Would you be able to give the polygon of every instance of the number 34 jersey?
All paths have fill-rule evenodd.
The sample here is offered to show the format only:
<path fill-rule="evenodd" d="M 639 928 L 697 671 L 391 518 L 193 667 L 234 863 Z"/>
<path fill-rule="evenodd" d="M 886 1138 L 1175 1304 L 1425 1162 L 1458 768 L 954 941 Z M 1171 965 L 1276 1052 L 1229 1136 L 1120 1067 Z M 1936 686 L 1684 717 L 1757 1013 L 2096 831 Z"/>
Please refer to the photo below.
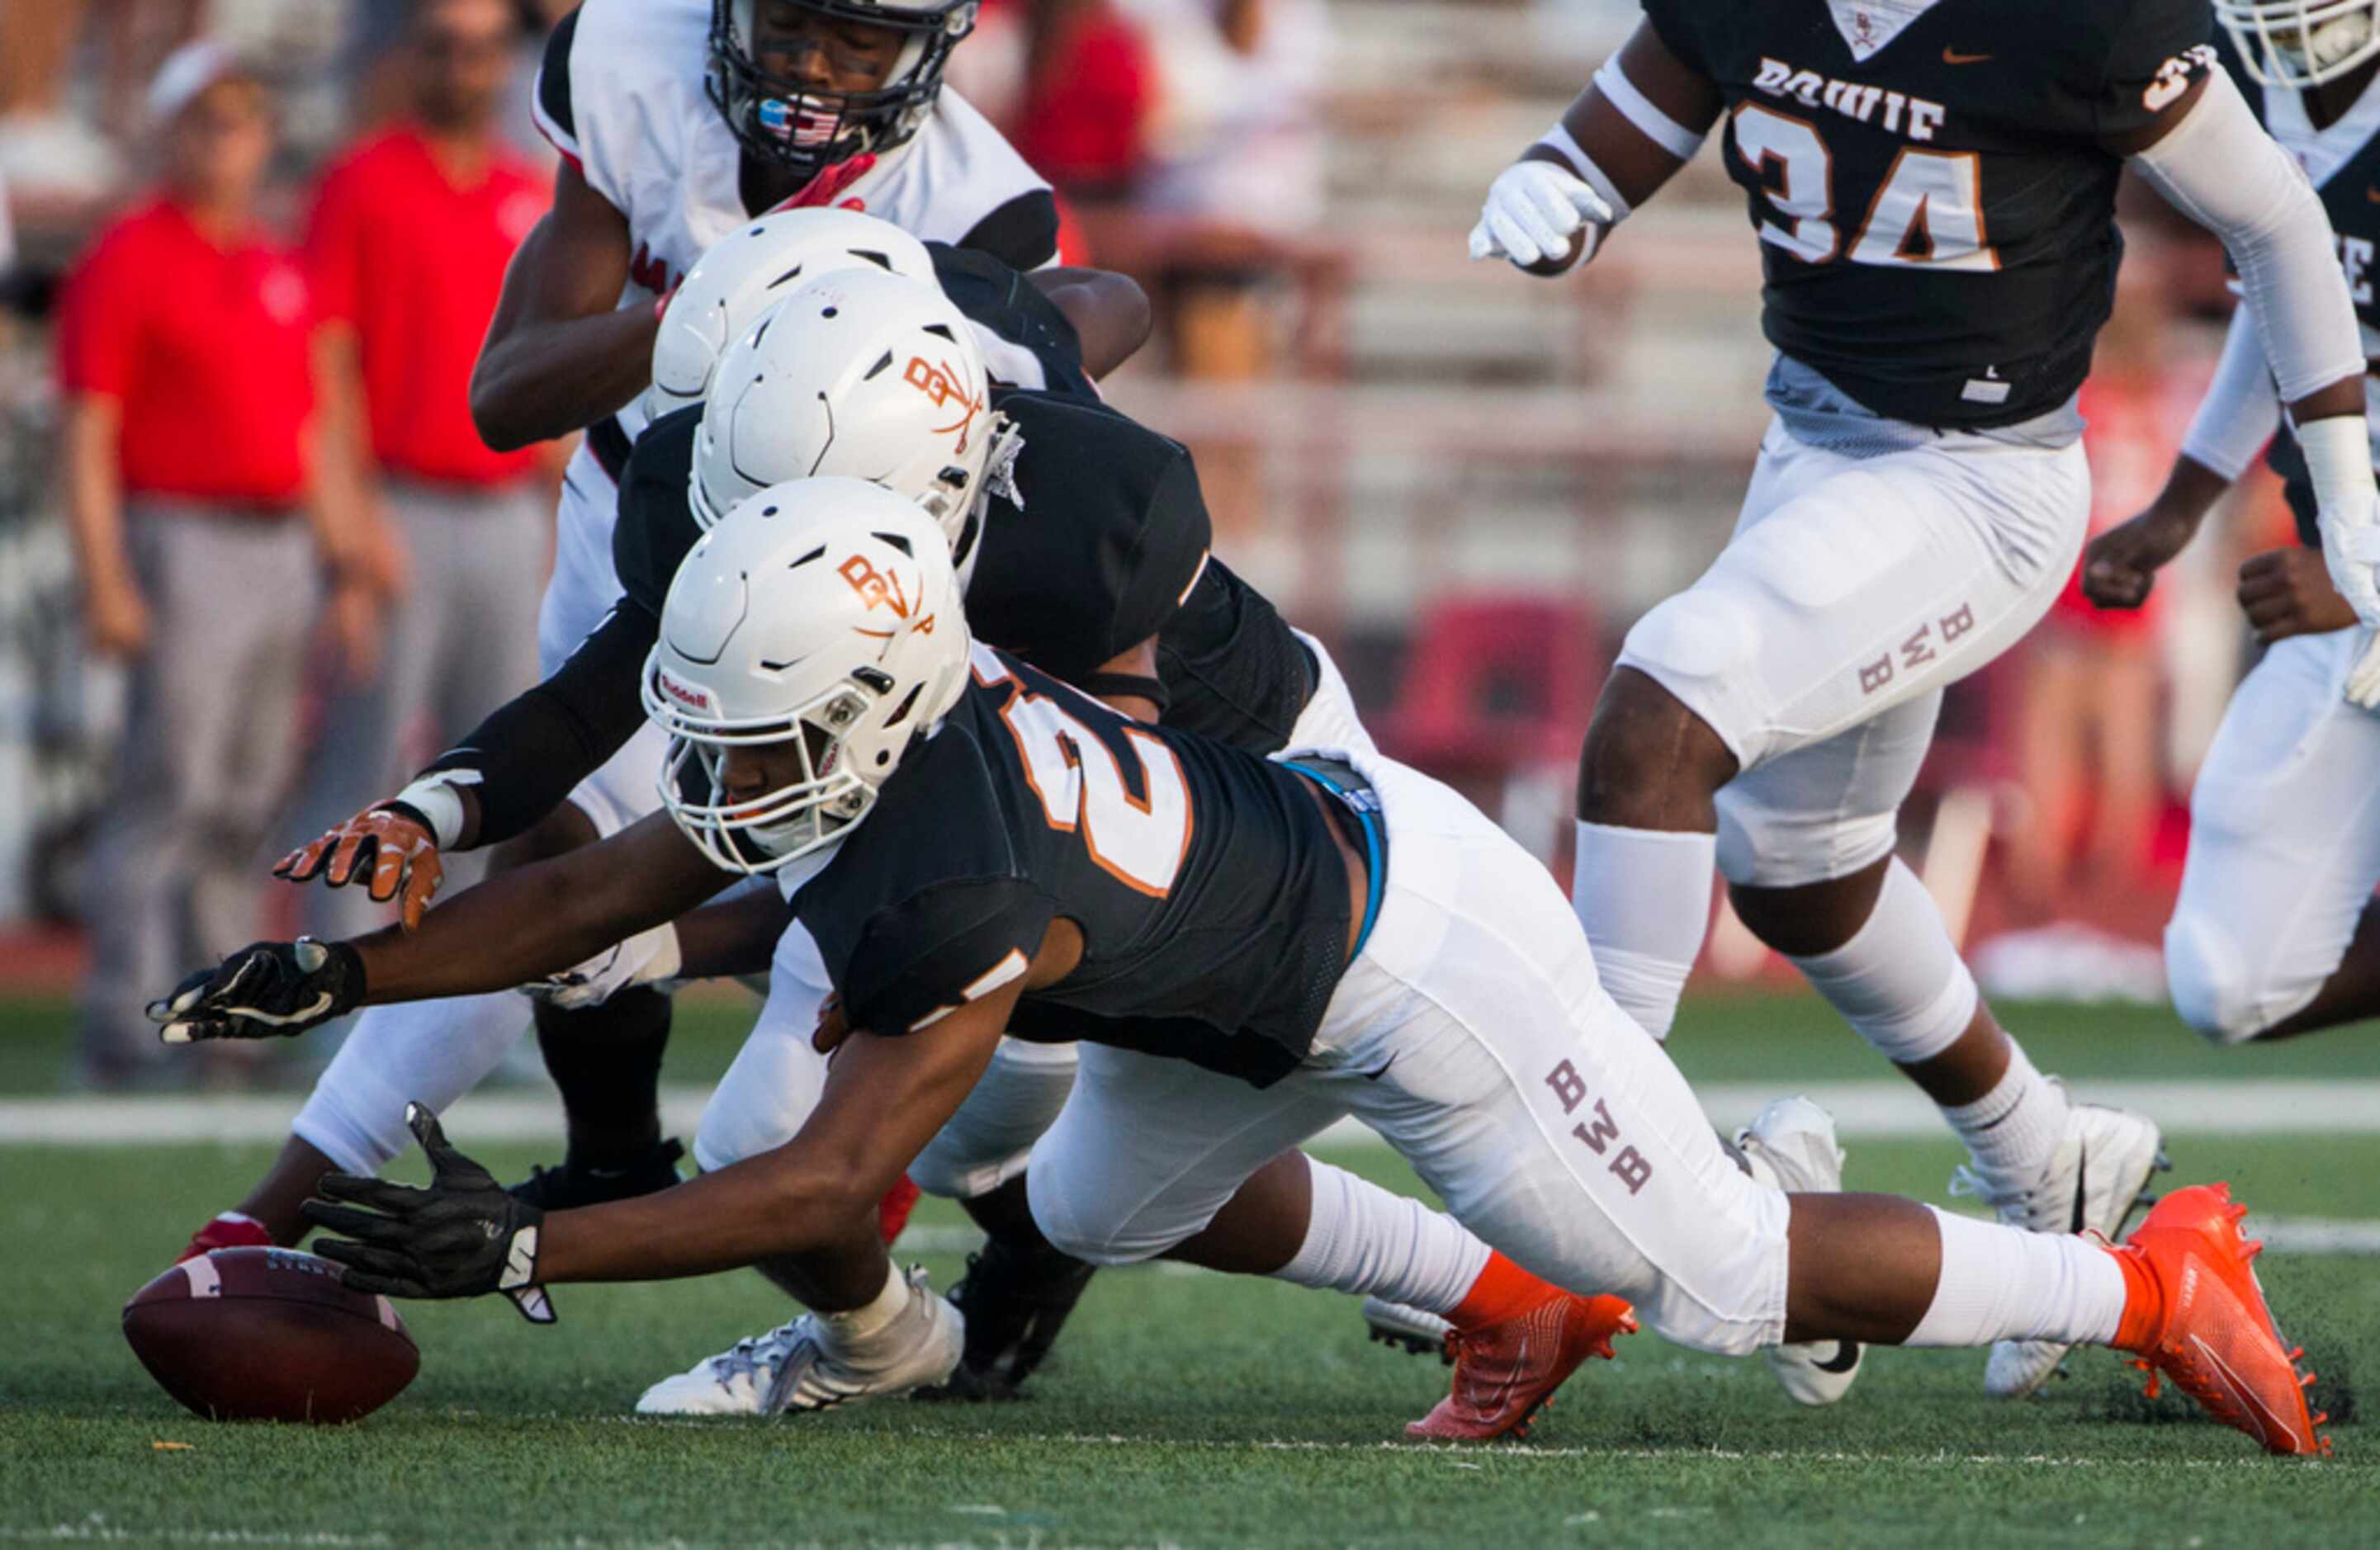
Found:
<path fill-rule="evenodd" d="M 1343 969 L 1352 909 L 1344 862 L 1306 781 L 1281 765 L 1192 735 L 1134 722 L 1005 653 L 977 644 L 969 685 L 935 735 L 914 748 L 883 786 L 874 809 L 815 872 L 784 878 L 799 921 L 814 936 L 851 1026 L 884 1035 L 928 1034 L 941 1018 L 1023 976 L 1053 918 L 1074 920 L 1085 938 L 1081 963 L 1060 984 L 1026 994 L 1009 1021 L 1012 1035 L 1050 1042 L 1087 1039 L 1187 1060 L 1263 1085 L 1289 1072 L 1305 1053 Z"/>
<path fill-rule="evenodd" d="M 1989 428 L 2023 421 L 2063 406 L 2086 376 L 2094 337 L 2109 312 L 2121 245 L 2112 216 L 2120 163 L 2102 144 L 2151 121 L 2214 66 L 2206 0 L 1643 0 L 1648 20 L 1669 51 L 1718 86 L 1727 108 L 1723 150 L 1730 176 L 1744 189 L 1765 259 L 1764 330 L 1770 342 L 1877 415 L 1930 427 Z"/>

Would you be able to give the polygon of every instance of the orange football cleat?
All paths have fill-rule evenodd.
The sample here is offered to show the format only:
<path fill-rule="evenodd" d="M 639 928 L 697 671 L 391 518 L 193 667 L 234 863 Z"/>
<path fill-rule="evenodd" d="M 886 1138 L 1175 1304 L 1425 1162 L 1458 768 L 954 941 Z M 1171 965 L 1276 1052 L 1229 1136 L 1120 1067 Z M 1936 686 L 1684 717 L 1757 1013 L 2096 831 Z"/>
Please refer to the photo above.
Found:
<path fill-rule="evenodd" d="M 245 1216 L 228 1212 L 217 1215 L 198 1230 L 175 1263 L 179 1264 L 202 1256 L 217 1249 L 273 1246 L 273 1237 L 261 1224 Z"/>
<path fill-rule="evenodd" d="M 2137 1364 L 2151 1371 L 2150 1394 L 2155 1394 L 2158 1376 L 2167 1377 L 2216 1418 L 2251 1436 L 2273 1454 L 2328 1454 L 2332 1444 L 2318 1430 L 2327 1415 L 2310 1412 L 2304 1391 L 2313 1377 L 2295 1367 L 2302 1349 L 2288 1347 L 2281 1338 L 2251 1264 L 2264 1245 L 2245 1239 L 2239 1226 L 2248 1208 L 2231 1201 L 2227 1183 L 2187 1187 L 2166 1194 L 2116 1254 L 2126 1269 L 2128 1302 L 2115 1344 L 2139 1356 Z"/>
<path fill-rule="evenodd" d="M 1553 1392 L 1590 1356 L 1612 1360 L 1614 1336 L 1636 1332 L 1639 1325 L 1628 1302 L 1610 1296 L 1584 1298 L 1556 1290 L 1521 1312 L 1501 1321 L 1448 1334 L 1447 1348 L 1454 1365 L 1451 1392 L 1422 1420 L 1406 1425 L 1407 1437 L 1424 1441 L 1483 1441 L 1506 1437 L 1525 1438 L 1536 1415 L 1550 1404 Z"/>

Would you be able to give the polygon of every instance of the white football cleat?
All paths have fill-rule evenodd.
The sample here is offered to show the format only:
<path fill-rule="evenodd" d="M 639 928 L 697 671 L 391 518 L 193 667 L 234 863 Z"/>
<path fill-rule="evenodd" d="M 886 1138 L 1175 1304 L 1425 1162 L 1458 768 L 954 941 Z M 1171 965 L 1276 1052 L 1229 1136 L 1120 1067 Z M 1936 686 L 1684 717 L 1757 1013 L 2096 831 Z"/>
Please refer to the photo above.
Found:
<path fill-rule="evenodd" d="M 1400 1347 L 1415 1354 L 1436 1354 L 1446 1363 L 1454 1360 L 1446 1343 L 1453 1326 L 1445 1317 L 1378 1297 L 1367 1297 L 1361 1307 L 1372 1342 Z"/>
<path fill-rule="evenodd" d="M 1838 1143 L 1835 1123 L 1827 1111 L 1804 1096 L 1774 1100 L 1734 1139 L 1755 1181 L 1789 1193 L 1840 1193 L 1844 1154 Z M 1772 1346 L 1764 1352 L 1773 1374 L 1790 1398 L 1805 1406 L 1829 1405 L 1841 1399 L 1857 1378 L 1864 1353 L 1861 1344 L 1848 1339 Z"/>
<path fill-rule="evenodd" d="M 909 1271 L 910 1302 L 885 1328 L 863 1339 L 848 1339 L 832 1321 L 812 1313 L 734 1347 L 649 1388 L 636 1405 L 640 1414 L 764 1416 L 895 1397 L 945 1383 L 958 1365 L 964 1346 L 964 1319 L 948 1301 L 928 1289 L 923 1268 Z"/>
<path fill-rule="evenodd" d="M 2044 1175 L 2029 1188 L 1995 1191 L 1972 1167 L 1962 1166 L 1952 1178 L 1951 1193 L 1978 1196 L 1993 1206 L 2000 1223 L 2030 1230 L 2062 1234 L 2096 1230 L 2112 1242 L 2120 1241 L 2122 1226 L 2155 1172 L 2168 1167 L 2157 1125 L 2143 1115 L 2104 1106 L 2071 1103 L 2066 1133 Z M 2070 1346 L 2058 1341 L 2003 1341 L 1994 1344 L 1986 1366 L 1985 1391 L 1993 1398 L 2021 1399 L 2034 1392 L 2056 1372 Z"/>

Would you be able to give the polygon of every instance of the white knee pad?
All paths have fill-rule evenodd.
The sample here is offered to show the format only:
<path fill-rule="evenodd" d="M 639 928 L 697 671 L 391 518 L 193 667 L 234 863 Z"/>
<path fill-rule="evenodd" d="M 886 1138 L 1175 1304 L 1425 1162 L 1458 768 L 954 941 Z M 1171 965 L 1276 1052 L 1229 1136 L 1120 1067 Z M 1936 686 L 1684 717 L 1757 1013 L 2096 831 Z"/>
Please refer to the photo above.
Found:
<path fill-rule="evenodd" d="M 1706 581 L 1661 602 L 1639 619 L 1627 634 L 1616 666 L 1633 668 L 1651 677 L 1713 729 L 1742 763 L 1750 764 L 1757 756 L 1765 729 L 1761 724 L 1766 713 L 1745 688 L 1754 681 L 1746 670 L 1758 652 L 1759 641 L 1751 612 Z"/>
<path fill-rule="evenodd" d="M 1060 1178 L 1044 1169 L 1028 1169 L 1026 1175 L 1028 1201 L 1033 1219 L 1050 1243 L 1062 1253 L 1090 1265 L 1113 1265 L 1141 1263 L 1153 1258 L 1190 1234 L 1186 1232 L 1165 1237 L 1135 1230 L 1129 1209 L 1079 1178 Z"/>
<path fill-rule="evenodd" d="M 1975 983 L 1949 937 L 1934 902 L 1907 866 L 1896 858 L 1890 864 L 1872 914 L 1848 943 L 1831 952 L 1791 960 L 1820 993 L 1873 1047 L 1895 1063 L 1911 1064 L 1942 1054 L 1972 1023 L 1980 999 Z"/>
<path fill-rule="evenodd" d="M 2224 924 L 2200 910 L 2179 910 L 2165 931 L 2164 954 L 2168 990 L 2175 1011 L 2184 1023 L 2213 1044 L 2232 1045 L 2252 1040 L 2275 1023 L 2302 1008 L 2320 990 L 2319 981 L 2291 989 L 2288 996 L 2277 996 L 2277 987 L 2260 986 L 2249 972 L 2242 946 Z M 2287 1009 L 2269 1012 L 2264 1009 L 2276 1006 Z"/>
<path fill-rule="evenodd" d="M 1894 851 L 1898 841 L 1897 811 L 1847 817 L 1804 813 L 1782 813 L 1761 805 L 1755 797 L 1739 793 L 1736 782 L 1721 789 L 1715 801 L 1718 815 L 1717 862 L 1721 875 L 1735 885 L 1763 888 L 1803 887 L 1850 876 Z"/>
<path fill-rule="evenodd" d="M 1073 1045 L 1042 1045 L 1004 1038 L 988 1069 L 953 1115 L 909 1167 L 909 1177 L 925 1193 L 964 1201 L 990 1193 L 1025 1170 L 1033 1146 L 1056 1119 L 1073 1090 L 1077 1057 Z"/>

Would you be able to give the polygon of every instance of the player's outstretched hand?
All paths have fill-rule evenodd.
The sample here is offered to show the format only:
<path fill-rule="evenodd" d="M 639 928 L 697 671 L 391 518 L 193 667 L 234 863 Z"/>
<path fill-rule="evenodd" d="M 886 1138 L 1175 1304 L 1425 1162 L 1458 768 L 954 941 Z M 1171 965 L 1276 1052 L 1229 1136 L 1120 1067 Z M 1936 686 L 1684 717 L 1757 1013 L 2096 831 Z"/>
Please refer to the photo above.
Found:
<path fill-rule="evenodd" d="M 366 882 L 370 899 L 383 903 L 401 897 L 401 923 L 407 931 L 417 928 L 428 905 L 443 883 L 443 863 L 435 835 L 426 818 L 407 804 L 389 801 L 358 814 L 282 859 L 273 869 L 274 875 L 297 884 L 320 877 L 329 887 Z"/>
<path fill-rule="evenodd" d="M 1480 218 L 1469 235 L 1469 254 L 1474 260 L 1502 256 L 1520 268 L 1542 274 L 1559 273 L 1584 255 L 1585 240 L 1576 240 L 1589 223 L 1609 225 L 1615 217 L 1609 206 L 1593 188 L 1565 168 L 1542 160 L 1525 159 L 1508 166 L 1491 184 Z"/>
<path fill-rule="evenodd" d="M 337 1236 L 317 1240 L 314 1251 L 346 1266 L 343 1281 L 358 1291 L 410 1298 L 458 1298 L 504 1291 L 533 1324 L 555 1321 L 551 1301 L 535 1279 L 543 1212 L 507 1193 L 486 1169 L 451 1146 L 432 1112 L 419 1103 L 409 1103 L 405 1120 L 431 1165 L 432 1179 L 427 1189 L 403 1185 L 363 1175 L 331 1172 L 317 1186 L 321 1195 L 301 1207 L 305 1220 Z"/>
<path fill-rule="evenodd" d="M 345 1014 L 362 1002 L 365 975 L 360 957 L 350 944 L 302 938 L 294 942 L 259 942 L 238 951 L 214 969 L 198 971 L 185 978 L 171 996 L 150 1003 L 146 1011 L 165 1044 L 183 1044 L 216 1038 L 249 1039 L 295 1035 Z"/>
<path fill-rule="evenodd" d="M 2092 539 L 2084 551 L 2081 586 L 2086 598 L 2100 609 L 2137 609 L 2144 603 L 2152 590 L 2156 571 L 2178 555 L 2194 537 L 2198 522 L 2152 507 Z"/>

